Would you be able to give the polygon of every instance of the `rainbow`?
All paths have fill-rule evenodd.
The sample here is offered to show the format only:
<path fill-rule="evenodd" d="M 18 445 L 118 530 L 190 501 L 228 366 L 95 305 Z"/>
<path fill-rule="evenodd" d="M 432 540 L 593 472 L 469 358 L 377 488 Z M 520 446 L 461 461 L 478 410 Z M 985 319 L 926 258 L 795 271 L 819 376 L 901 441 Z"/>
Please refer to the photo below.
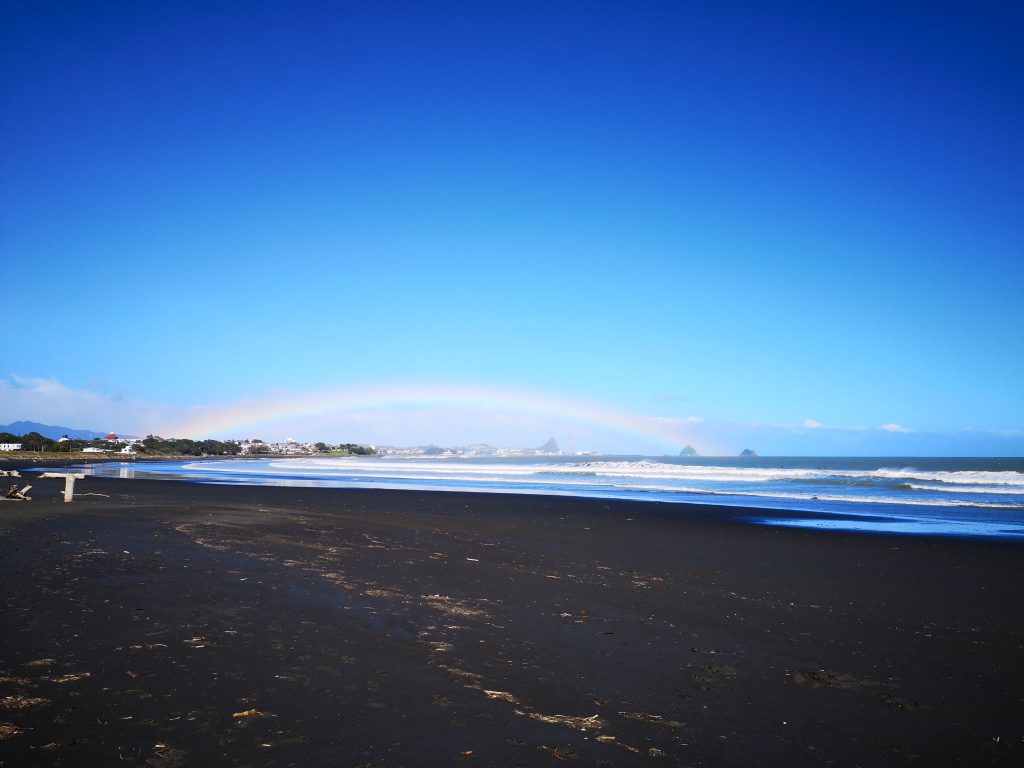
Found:
<path fill-rule="evenodd" d="M 159 434 L 193 438 L 238 437 L 284 420 L 370 409 L 456 408 L 537 414 L 638 439 L 674 450 L 697 440 L 686 432 L 695 420 L 668 419 L 635 414 L 575 398 L 523 389 L 511 389 L 492 386 L 437 383 L 414 384 L 410 383 L 354 387 L 299 394 L 276 395 L 250 399 L 227 405 L 193 407 L 183 421 L 161 425 Z"/>

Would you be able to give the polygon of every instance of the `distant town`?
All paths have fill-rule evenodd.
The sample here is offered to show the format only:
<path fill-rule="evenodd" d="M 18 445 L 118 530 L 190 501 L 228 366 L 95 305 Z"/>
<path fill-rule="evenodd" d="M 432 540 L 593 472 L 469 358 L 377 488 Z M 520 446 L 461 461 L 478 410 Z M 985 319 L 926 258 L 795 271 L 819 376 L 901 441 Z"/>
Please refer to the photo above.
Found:
<path fill-rule="evenodd" d="M 153 435 L 142 438 L 112 433 L 103 434 L 28 422 L 15 422 L 0 429 L 33 428 L 18 435 L 13 431 L 0 431 L 0 452 L 26 451 L 44 453 L 73 454 L 106 454 L 126 456 L 249 456 L 268 455 L 391 456 L 468 457 L 472 456 L 497 457 L 564 455 L 553 437 L 537 448 L 508 448 L 479 443 L 466 446 L 444 447 L 433 445 L 410 447 L 367 445 L 351 443 L 303 442 L 289 438 L 280 442 L 266 441 L 259 438 L 220 440 L 195 440 L 184 438 L 164 438 Z"/>
<path fill-rule="evenodd" d="M 0 426 L 0 454 L 22 451 L 51 454 L 103 454 L 127 457 L 216 456 L 344 456 L 461 457 L 599 456 L 597 452 L 563 451 L 554 437 L 536 448 L 500 447 L 485 443 L 446 447 L 431 444 L 411 447 L 349 443 L 305 442 L 292 439 L 277 442 L 254 438 L 219 440 L 196 440 L 185 438 L 166 438 L 150 435 L 144 438 L 43 424 L 35 422 L 21 421 Z M 697 458 L 703 456 L 692 445 L 686 445 L 677 455 L 683 458 Z M 742 458 L 757 458 L 757 451 L 747 448 L 738 455 Z"/>

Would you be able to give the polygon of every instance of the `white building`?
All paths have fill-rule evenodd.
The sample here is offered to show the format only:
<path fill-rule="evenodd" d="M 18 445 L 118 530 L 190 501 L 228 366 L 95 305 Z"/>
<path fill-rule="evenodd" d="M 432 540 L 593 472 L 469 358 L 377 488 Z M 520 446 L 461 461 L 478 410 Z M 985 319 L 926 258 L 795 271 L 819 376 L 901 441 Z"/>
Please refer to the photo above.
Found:
<path fill-rule="evenodd" d="M 22 450 L 22 443 L 0 443 L 0 451 L 6 452 Z"/>

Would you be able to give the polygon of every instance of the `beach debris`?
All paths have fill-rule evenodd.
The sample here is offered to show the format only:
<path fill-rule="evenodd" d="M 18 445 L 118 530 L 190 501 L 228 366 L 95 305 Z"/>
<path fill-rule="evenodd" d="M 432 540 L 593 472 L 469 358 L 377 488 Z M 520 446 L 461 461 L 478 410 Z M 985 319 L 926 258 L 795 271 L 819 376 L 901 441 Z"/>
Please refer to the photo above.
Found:
<path fill-rule="evenodd" d="M 673 720 L 666 720 L 663 716 L 640 712 L 623 712 L 617 713 L 622 717 L 636 721 L 645 722 L 658 725 L 663 725 L 670 728 L 680 728 L 685 727 L 683 723 Z"/>
<path fill-rule="evenodd" d="M 467 678 L 473 680 L 479 680 L 482 676 L 479 674 L 456 668 L 450 667 L 443 665 L 439 665 L 439 668 L 446 672 L 453 677 Z"/>
<path fill-rule="evenodd" d="M 5 723 L 0 723 L 0 742 L 8 738 L 24 733 L 24 730 L 16 725 L 4 722 Z"/>
<path fill-rule="evenodd" d="M 27 495 L 33 486 L 29 485 L 26 485 L 19 490 L 18 486 L 16 484 L 12 484 L 8 489 L 4 497 L 9 500 L 26 501 L 30 501 L 32 498 Z"/>
<path fill-rule="evenodd" d="M 34 685 L 31 679 L 8 674 L 5 672 L 0 672 L 0 684 L 12 684 L 21 687 L 29 687 Z"/>
<path fill-rule="evenodd" d="M 597 714 L 588 717 L 584 716 L 558 715 L 547 715 L 533 712 L 527 713 L 519 710 L 515 710 L 516 715 L 525 715 L 535 720 L 549 724 L 566 726 L 580 731 L 595 730 L 600 730 L 605 724 Z"/>
<path fill-rule="evenodd" d="M 460 752 L 460 756 L 465 758 L 472 757 L 474 753 L 474 750 L 465 750 Z"/>
<path fill-rule="evenodd" d="M 233 713 L 232 717 L 236 719 L 254 717 L 260 717 L 267 716 L 267 713 L 262 712 L 254 708 L 247 710 Z"/>
<path fill-rule="evenodd" d="M 792 674 L 793 681 L 798 684 L 808 685 L 813 688 L 823 687 L 850 690 L 861 690 L 866 687 L 878 684 L 831 670 L 820 669 L 818 670 L 801 670 Z"/>
<path fill-rule="evenodd" d="M 574 759 L 578 757 L 572 750 L 566 747 L 546 745 L 542 745 L 537 748 L 549 753 L 557 759 L 562 761 L 572 758 Z"/>
<path fill-rule="evenodd" d="M 602 743 L 611 743 L 616 741 L 616 737 L 609 735 L 599 735 L 595 737 L 595 741 Z"/>
<path fill-rule="evenodd" d="M 518 703 L 518 701 L 514 695 L 506 691 L 488 690 L 484 689 L 483 692 L 488 698 L 495 699 L 500 699 L 512 703 Z"/>
<path fill-rule="evenodd" d="M 54 664 L 55 660 L 51 658 L 41 658 L 27 662 L 26 662 L 24 666 L 35 667 L 46 666 L 50 666 Z"/>
<path fill-rule="evenodd" d="M 451 616 L 457 616 L 463 618 L 468 618 L 481 617 L 486 615 L 484 611 L 476 608 L 468 607 L 463 601 L 459 601 L 448 596 L 437 594 L 432 595 L 425 595 L 421 598 L 426 606 L 430 608 Z"/>
<path fill-rule="evenodd" d="M 203 648 L 209 642 L 208 638 L 201 636 L 195 636 L 187 640 L 182 641 L 184 644 L 193 648 Z"/>
<path fill-rule="evenodd" d="M 64 684 L 91 677 L 91 673 L 87 672 L 82 672 L 80 673 L 71 673 L 53 678 L 43 678 L 55 683 Z"/>
<path fill-rule="evenodd" d="M 123 747 L 119 746 L 117 747 L 119 760 L 124 761 L 133 761 L 138 760 L 141 756 L 141 749 L 137 749 L 133 755 L 130 751 L 126 754 Z"/>
<path fill-rule="evenodd" d="M 188 759 L 188 753 L 178 748 L 163 742 L 156 742 L 153 747 L 153 757 L 145 760 L 145 765 L 152 766 L 160 766 L 168 768 L 176 768 L 187 765 L 192 763 Z M 131 759 L 122 755 L 121 759 L 127 761 Z M 137 761 L 141 756 L 141 751 L 136 757 Z"/>
<path fill-rule="evenodd" d="M 31 697 L 25 696 L 13 695 L 0 699 L 0 706 L 6 709 L 17 710 L 27 709 L 32 707 L 39 706 L 48 705 L 51 700 L 41 697 Z"/>
<path fill-rule="evenodd" d="M 16 470 L 0 470 L 0 477 L 13 477 L 17 478 L 21 477 L 20 473 Z"/>
<path fill-rule="evenodd" d="M 402 594 L 393 590 L 376 588 L 375 588 L 365 590 L 364 594 L 371 597 L 387 599 L 398 598 L 402 598 Z"/>

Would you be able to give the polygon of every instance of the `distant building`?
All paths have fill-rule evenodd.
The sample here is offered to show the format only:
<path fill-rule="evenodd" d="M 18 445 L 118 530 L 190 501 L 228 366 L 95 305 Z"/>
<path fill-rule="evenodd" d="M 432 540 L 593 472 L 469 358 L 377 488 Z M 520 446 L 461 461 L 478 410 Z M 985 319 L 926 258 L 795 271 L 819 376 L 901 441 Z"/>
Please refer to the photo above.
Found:
<path fill-rule="evenodd" d="M 88 453 L 103 453 L 107 452 L 106 449 L 95 447 L 85 447 L 81 452 Z"/>
<path fill-rule="evenodd" d="M 115 442 L 118 440 L 118 436 L 115 433 L 111 432 L 104 439 L 108 442 Z"/>
<path fill-rule="evenodd" d="M 6 452 L 22 450 L 22 443 L 0 443 L 0 451 Z"/>

